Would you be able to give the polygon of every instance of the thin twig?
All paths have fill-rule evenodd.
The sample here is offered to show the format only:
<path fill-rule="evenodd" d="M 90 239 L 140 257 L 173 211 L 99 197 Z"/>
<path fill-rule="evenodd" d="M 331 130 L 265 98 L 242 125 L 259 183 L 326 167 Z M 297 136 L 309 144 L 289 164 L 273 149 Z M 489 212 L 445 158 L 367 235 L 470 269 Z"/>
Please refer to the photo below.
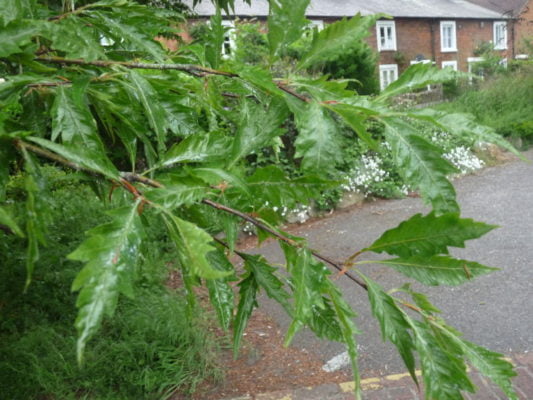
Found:
<path fill-rule="evenodd" d="M 301 244 L 287 237 L 251 216 L 247 214 L 227 206 L 208 199 L 202 199 L 202 203 L 221 211 L 237 216 L 242 219 L 251 223 L 257 227 L 271 234 L 280 240 L 285 242 L 294 247 L 302 247 Z M 76 170 L 82 170 L 87 172 L 91 172 L 53 153 L 17 139 L 15 142 L 18 147 L 23 148 L 54 161 L 62 163 Z M 151 187 L 158 188 L 162 188 L 165 186 L 159 182 L 134 173 L 126 172 L 120 172 L 120 176 L 124 181 L 129 183 L 138 182 Z M 340 264 L 314 250 L 310 249 L 311 254 L 317 258 L 329 264 L 339 271 L 343 271 L 343 266 Z M 364 289 L 368 290 L 366 283 L 345 271 L 344 275 Z M 132 192 L 131 188 L 121 182 L 126 189 L 139 197 L 138 192 Z"/>

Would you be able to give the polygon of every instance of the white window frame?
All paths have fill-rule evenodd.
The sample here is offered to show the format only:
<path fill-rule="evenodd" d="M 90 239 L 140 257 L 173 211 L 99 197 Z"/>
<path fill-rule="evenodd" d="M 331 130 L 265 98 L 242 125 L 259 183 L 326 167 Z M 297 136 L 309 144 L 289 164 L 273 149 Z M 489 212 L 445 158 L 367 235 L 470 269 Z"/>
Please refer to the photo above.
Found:
<path fill-rule="evenodd" d="M 322 20 L 310 20 L 308 26 L 311 30 L 315 28 L 315 27 L 319 30 L 317 31 L 322 31 L 324 28 L 324 21 Z"/>
<path fill-rule="evenodd" d="M 441 65 L 442 69 L 448 68 L 452 68 L 454 71 L 458 71 L 458 64 L 457 60 L 451 60 L 447 61 L 442 61 Z"/>
<path fill-rule="evenodd" d="M 507 21 L 494 21 L 493 24 L 493 41 L 495 50 L 505 50 L 508 48 L 507 41 Z M 500 40 L 499 33 L 503 33 L 503 36 Z"/>
<path fill-rule="evenodd" d="M 381 64 L 383 65 L 379 65 L 379 72 L 380 86 L 381 90 L 383 90 L 389 85 L 393 82 L 398 79 L 398 65 L 396 64 Z M 391 80 L 388 79 L 386 80 L 383 79 L 383 73 L 385 72 L 389 73 L 392 72 L 393 74 L 393 79 Z"/>
<path fill-rule="evenodd" d="M 397 43 L 396 34 L 395 21 L 376 21 L 376 34 L 378 51 L 397 51 Z M 389 40 L 386 36 L 383 45 L 382 40 L 381 31 L 382 27 L 385 33 L 389 27 L 391 30 L 391 37 Z"/>
<path fill-rule="evenodd" d="M 232 53 L 235 49 L 235 20 L 221 20 L 221 24 L 223 28 L 229 28 L 224 33 L 224 41 L 222 45 L 222 57 L 226 59 L 230 57 Z"/>
<path fill-rule="evenodd" d="M 440 21 L 440 30 L 441 52 L 457 52 L 457 38 L 456 21 Z M 448 46 L 448 43 L 445 43 L 445 39 L 444 30 L 449 27 L 451 27 L 451 46 Z"/>

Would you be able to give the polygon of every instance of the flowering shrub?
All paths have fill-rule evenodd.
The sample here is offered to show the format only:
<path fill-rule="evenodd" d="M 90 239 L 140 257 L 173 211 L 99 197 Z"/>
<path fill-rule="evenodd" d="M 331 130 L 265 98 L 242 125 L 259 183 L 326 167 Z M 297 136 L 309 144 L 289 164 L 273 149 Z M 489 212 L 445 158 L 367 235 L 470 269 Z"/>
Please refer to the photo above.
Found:
<path fill-rule="evenodd" d="M 464 174 L 470 173 L 482 168 L 484 166 L 484 162 L 480 159 L 469 149 L 464 146 L 459 146 L 444 154 L 443 157 L 451 163 Z"/>

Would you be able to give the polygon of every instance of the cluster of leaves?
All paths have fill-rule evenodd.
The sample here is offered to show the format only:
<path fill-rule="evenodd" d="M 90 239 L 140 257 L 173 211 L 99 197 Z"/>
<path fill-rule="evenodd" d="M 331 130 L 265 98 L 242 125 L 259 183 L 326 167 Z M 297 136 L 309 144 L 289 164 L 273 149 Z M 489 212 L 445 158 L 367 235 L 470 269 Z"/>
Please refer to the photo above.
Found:
<path fill-rule="evenodd" d="M 426 85 L 451 79 L 455 72 L 415 64 L 377 97 L 361 96 L 347 89 L 347 82 L 300 76 L 296 73 L 279 80 L 265 67 L 225 63 L 220 54 L 224 38 L 220 9 L 231 9 L 231 0 L 217 1 L 219 8 L 210 25 L 211 47 L 192 44 L 171 55 L 153 39 L 157 34 L 173 32 L 170 14 L 123 0 L 101 0 L 60 14 L 32 0 L 10 0 L 2 2 L 0 59 L 7 73 L 0 87 L 0 187 L 20 164 L 26 170 L 24 219 L 13 210 L 3 192 L 0 201 L 0 223 L 4 231 L 27 241 L 27 291 L 41 247 L 53 243 L 47 236 L 47 182 L 41 171 L 43 160 L 85 172 L 99 194 L 118 188 L 132 195 L 131 201 L 109 213 L 110 220 L 88 231 L 86 240 L 67 258 L 86 264 L 73 281 L 73 290 L 78 291 L 77 354 L 81 363 L 87 346 L 105 318 L 115 312 L 120 295 L 134 296 L 133 274 L 151 225 L 142 212 L 149 207 L 173 241 L 189 304 L 195 304 L 195 286 L 205 284 L 222 328 L 233 330 L 235 355 L 260 290 L 281 304 L 293 320 L 286 337 L 287 344 L 306 325 L 319 336 L 346 343 L 358 383 L 355 313 L 332 281 L 325 262 L 340 270 L 350 269 L 345 275 L 366 292 L 385 339 L 396 345 L 415 381 L 415 350 L 419 356 L 427 398 L 460 399 L 462 391 L 475 391 L 467 373 L 468 363 L 496 382 L 510 398 L 517 398 L 511 387 L 512 367 L 498 355 L 466 341 L 437 315 L 437 309 L 422 295 L 405 286 L 391 294 L 360 272 L 357 266 L 374 262 L 360 258 L 366 252 L 386 253 L 393 257 L 379 262 L 426 285 L 457 285 L 493 270 L 474 262 L 452 258 L 448 247 L 462 247 L 467 240 L 478 238 L 494 227 L 460 217 L 454 188 L 447 177 L 457 170 L 442 157 L 442 151 L 420 135 L 409 120 L 424 120 L 457 136 L 510 146 L 490 129 L 476 125 L 471 117 L 432 110 L 399 112 L 389 106 L 392 97 Z M 434 209 L 426 216 L 417 215 L 383 235 L 370 248 L 359 250 L 341 265 L 308 248 L 304 239 L 283 232 L 276 227 L 281 218 L 274 208 L 306 202 L 330 184 L 329 175 L 343 158 L 340 127 L 349 127 L 370 149 L 380 149 L 365 127 L 368 120 L 379 121 L 401 177 Z M 377 17 L 356 16 L 314 31 L 312 42 L 295 67 L 299 72 L 338 55 L 365 36 Z M 309 0 L 271 0 L 267 32 L 270 59 L 275 60 L 302 35 Z M 235 252 L 245 263 L 242 274 L 227 259 L 235 249 L 237 227 L 241 219 L 256 225 L 261 240 L 269 236 L 279 240 L 287 260 L 284 274 L 261 257 Z M 275 165 L 260 167 L 250 174 L 244 169 L 247 157 L 277 144 L 290 119 L 297 131 L 294 146 L 302 174 L 293 179 Z M 233 282 L 238 282 L 238 294 L 234 302 Z M 225 240 L 214 238 L 223 231 Z"/>

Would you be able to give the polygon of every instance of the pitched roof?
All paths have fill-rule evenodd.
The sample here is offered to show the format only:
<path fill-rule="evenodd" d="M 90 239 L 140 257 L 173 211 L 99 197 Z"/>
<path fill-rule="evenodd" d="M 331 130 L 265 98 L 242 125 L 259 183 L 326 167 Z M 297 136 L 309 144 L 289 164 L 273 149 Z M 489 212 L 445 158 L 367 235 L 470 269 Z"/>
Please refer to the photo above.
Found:
<path fill-rule="evenodd" d="M 502 19 L 501 13 L 472 3 L 464 0 L 312 0 L 306 12 L 308 17 L 335 17 L 352 16 L 360 12 L 364 15 L 379 13 L 384 13 L 394 17 L 435 18 L 447 18 Z M 240 0 L 235 0 L 235 15 L 249 17 L 263 17 L 268 15 L 268 0 L 252 0 L 251 6 Z M 199 16 L 209 16 L 214 14 L 214 7 L 209 0 L 204 0 L 193 9 Z M 183 0 L 187 5 L 192 6 L 192 0 Z M 490 2 L 499 0 L 486 0 Z"/>
<path fill-rule="evenodd" d="M 468 0 L 469 2 L 474 3 L 483 7 L 491 9 L 496 11 L 504 15 L 517 16 L 522 10 L 526 4 L 527 4 L 528 0 Z"/>

